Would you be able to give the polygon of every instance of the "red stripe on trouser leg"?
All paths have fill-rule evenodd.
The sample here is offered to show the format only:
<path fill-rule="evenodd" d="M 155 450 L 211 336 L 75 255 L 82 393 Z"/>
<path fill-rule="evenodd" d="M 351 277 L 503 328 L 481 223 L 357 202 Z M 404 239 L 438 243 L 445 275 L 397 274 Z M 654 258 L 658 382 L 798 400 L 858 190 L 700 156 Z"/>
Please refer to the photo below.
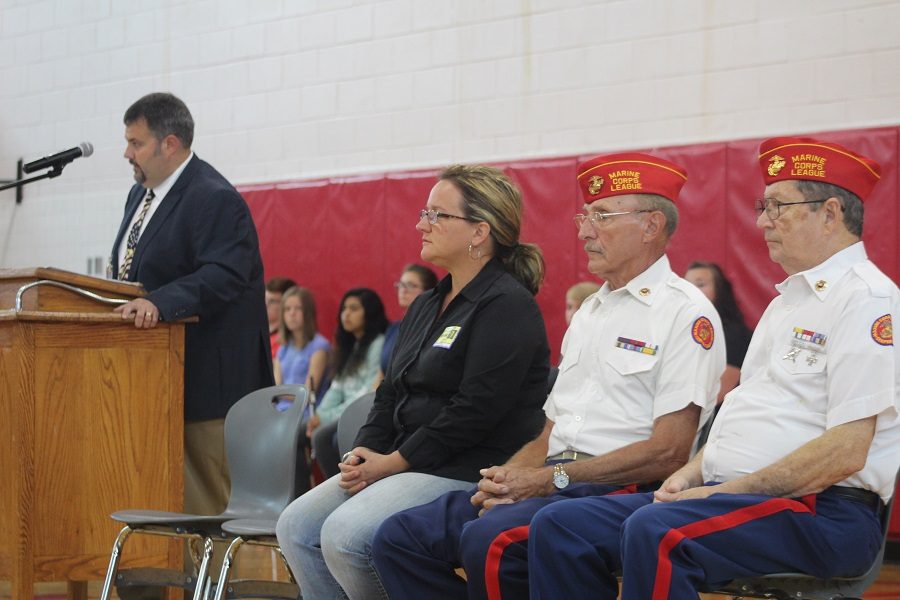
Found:
<path fill-rule="evenodd" d="M 485 584 L 488 600 L 501 600 L 501 595 L 499 575 L 500 563 L 506 548 L 511 544 L 523 541 L 528 539 L 528 534 L 529 526 L 525 525 L 507 530 L 495 537 L 488 549 L 485 567 Z"/>
<path fill-rule="evenodd" d="M 669 554 L 684 539 L 691 539 L 733 528 L 754 520 L 760 519 L 787 510 L 798 512 L 813 512 L 807 504 L 799 500 L 783 498 L 777 498 L 725 514 L 712 517 L 669 530 L 660 542 L 656 575 L 653 592 L 652 600 L 667 600 L 671 583 L 672 567 Z"/>
<path fill-rule="evenodd" d="M 638 489 L 636 484 L 630 484 L 625 486 L 618 490 L 605 494 L 611 496 L 616 495 L 637 493 Z"/>

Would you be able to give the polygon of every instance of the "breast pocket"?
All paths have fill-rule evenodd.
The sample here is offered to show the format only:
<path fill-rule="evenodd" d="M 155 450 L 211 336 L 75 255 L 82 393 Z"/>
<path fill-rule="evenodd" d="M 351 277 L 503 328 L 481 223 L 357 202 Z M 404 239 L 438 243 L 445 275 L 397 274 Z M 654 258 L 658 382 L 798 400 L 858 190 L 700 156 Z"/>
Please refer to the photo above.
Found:
<path fill-rule="evenodd" d="M 646 354 L 625 349 L 617 348 L 608 355 L 607 362 L 617 373 L 624 376 L 631 375 L 635 375 L 648 372 L 656 365 L 658 358 L 655 354 Z"/>
<path fill-rule="evenodd" d="M 777 362 L 783 370 L 792 375 L 815 374 L 821 373 L 825 370 L 827 362 L 827 355 L 823 352 L 803 347 L 786 344 L 782 346 L 780 355 L 777 355 Z"/>

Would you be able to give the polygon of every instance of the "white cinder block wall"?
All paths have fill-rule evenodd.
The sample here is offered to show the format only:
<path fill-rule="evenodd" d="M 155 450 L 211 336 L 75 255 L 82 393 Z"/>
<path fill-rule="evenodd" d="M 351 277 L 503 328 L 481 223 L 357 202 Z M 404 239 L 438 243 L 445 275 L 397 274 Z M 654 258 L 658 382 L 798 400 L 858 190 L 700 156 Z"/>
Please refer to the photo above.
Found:
<path fill-rule="evenodd" d="M 60 178 L 27 186 L 23 204 L 15 205 L 13 192 L 0 192 L 0 267 L 50 265 L 88 273 L 88 257 L 108 255 L 132 176 L 124 158 L 122 114 L 131 102 L 149 91 L 168 90 L 185 99 L 197 120 L 195 150 L 237 184 L 442 165 L 452 162 L 520 158 L 900 123 L 900 0 L 611 0 L 1 0 L 0 5 L 0 179 L 12 179 L 17 158 L 31 159 L 90 141 L 96 149 L 94 157 L 74 161 Z"/>

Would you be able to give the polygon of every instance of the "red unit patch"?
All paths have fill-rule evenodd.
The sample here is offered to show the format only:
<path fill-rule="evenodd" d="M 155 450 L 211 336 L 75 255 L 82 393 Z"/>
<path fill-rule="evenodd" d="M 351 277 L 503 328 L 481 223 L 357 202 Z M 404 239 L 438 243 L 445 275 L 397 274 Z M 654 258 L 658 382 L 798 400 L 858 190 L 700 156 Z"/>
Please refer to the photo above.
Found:
<path fill-rule="evenodd" d="M 714 330 L 712 325 L 708 318 L 704 317 L 699 317 L 694 323 L 692 327 L 692 339 L 699 344 L 705 349 L 710 349 L 714 340 Z"/>
<path fill-rule="evenodd" d="M 874 321 L 874 322 L 871 328 L 871 334 L 874 341 L 880 345 L 887 346 L 893 346 L 892 327 L 892 320 L 890 314 L 885 314 Z"/>

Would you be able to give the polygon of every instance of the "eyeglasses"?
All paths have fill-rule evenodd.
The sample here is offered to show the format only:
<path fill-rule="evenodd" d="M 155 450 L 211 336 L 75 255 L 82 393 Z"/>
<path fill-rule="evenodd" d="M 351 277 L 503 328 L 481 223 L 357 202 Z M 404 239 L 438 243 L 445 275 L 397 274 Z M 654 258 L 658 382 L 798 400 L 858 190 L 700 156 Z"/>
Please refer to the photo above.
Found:
<path fill-rule="evenodd" d="M 829 198 L 823 199 L 792 202 L 784 202 L 771 198 L 756 200 L 756 204 L 755 208 L 758 215 L 765 212 L 768 218 L 773 221 L 777 220 L 780 216 L 782 207 L 803 204 L 813 204 L 825 202 Z"/>
<path fill-rule="evenodd" d="M 409 283 L 401 281 L 398 281 L 393 284 L 396 289 L 401 290 L 407 291 L 421 289 L 422 286 L 414 283 Z"/>
<path fill-rule="evenodd" d="M 476 220 L 471 218 L 444 213 L 436 210 L 432 210 L 422 209 L 419 214 L 419 220 L 427 219 L 429 223 L 433 225 L 437 223 L 439 218 L 448 218 L 457 219 L 470 222 L 477 222 Z"/>
<path fill-rule="evenodd" d="M 574 216 L 576 227 L 580 229 L 586 220 L 590 222 L 593 227 L 602 226 L 607 224 L 612 217 L 630 214 L 654 212 L 653 210 L 647 209 L 638 210 L 606 213 L 598 212 L 590 212 L 587 214 L 583 214 L 579 213 Z"/>

